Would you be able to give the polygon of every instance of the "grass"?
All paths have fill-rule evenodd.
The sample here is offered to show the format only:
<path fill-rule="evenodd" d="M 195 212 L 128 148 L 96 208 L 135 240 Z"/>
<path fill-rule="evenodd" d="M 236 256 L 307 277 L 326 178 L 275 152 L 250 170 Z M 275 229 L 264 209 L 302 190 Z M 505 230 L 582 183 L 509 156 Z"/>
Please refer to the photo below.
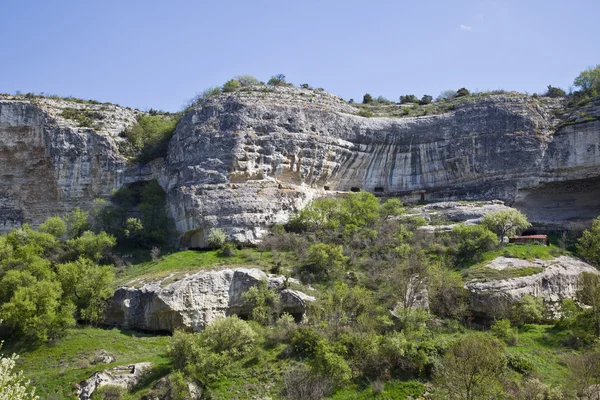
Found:
<path fill-rule="evenodd" d="M 227 257 L 220 255 L 218 251 L 213 250 L 209 251 L 200 251 L 190 250 L 173 253 L 164 256 L 158 261 L 149 261 L 123 268 L 117 275 L 117 284 L 123 284 L 138 280 L 148 281 L 161 279 L 175 272 L 178 275 L 183 275 L 190 272 L 197 272 L 201 270 L 229 266 L 242 266 L 257 267 L 261 269 L 265 269 L 271 265 L 273 259 L 270 252 L 261 252 L 255 249 L 246 249 L 236 252 L 235 256 Z"/>
<path fill-rule="evenodd" d="M 104 119 L 104 115 L 102 113 L 95 111 L 75 109 L 76 108 L 67 108 L 62 111 L 61 115 L 63 118 L 70 119 L 76 121 L 79 126 L 84 127 L 92 127 L 96 121 Z"/>
<path fill-rule="evenodd" d="M 576 353 L 575 351 L 561 344 L 567 337 L 568 333 L 565 331 L 559 331 L 551 325 L 525 325 L 519 330 L 517 346 L 507 347 L 506 352 L 515 354 L 519 353 L 528 359 L 534 366 L 534 373 L 539 376 L 541 380 L 548 384 L 555 385 L 561 385 L 567 387 L 569 378 L 568 370 L 562 361 L 565 356 Z"/>
<path fill-rule="evenodd" d="M 386 383 L 382 391 L 376 390 L 371 386 L 362 390 L 354 385 L 337 391 L 330 399 L 335 400 L 349 399 L 364 400 L 376 399 L 385 400 L 391 399 L 398 400 L 403 400 L 411 398 L 420 398 L 426 391 L 425 386 L 421 383 L 413 380 L 405 381 L 398 381 L 394 380 Z"/>
<path fill-rule="evenodd" d="M 547 246 L 535 244 L 507 244 L 502 248 L 492 251 L 483 254 L 477 263 L 462 271 L 463 278 L 466 280 L 480 280 L 484 281 L 506 279 L 533 275 L 542 272 L 544 268 L 538 267 L 514 268 L 506 268 L 502 270 L 498 270 L 486 267 L 490 262 L 499 257 L 518 258 L 516 259 L 531 260 L 537 259 L 544 260 L 551 260 L 563 254 L 569 253 L 553 245 Z"/>
<path fill-rule="evenodd" d="M 65 336 L 55 343 L 33 348 L 25 342 L 6 342 L 3 350 L 4 354 L 16 353 L 20 356 L 17 368 L 24 371 L 25 378 L 29 379 L 36 388 L 36 393 L 42 398 L 71 398 L 75 392 L 74 385 L 90 377 L 94 372 L 115 366 L 143 362 L 152 362 L 157 371 L 165 371 L 168 367 L 164 353 L 169 342 L 169 337 L 116 329 L 104 329 L 89 327 L 82 327 L 67 330 Z M 115 358 L 115 362 L 108 364 L 93 364 L 94 359 L 102 350 Z"/>

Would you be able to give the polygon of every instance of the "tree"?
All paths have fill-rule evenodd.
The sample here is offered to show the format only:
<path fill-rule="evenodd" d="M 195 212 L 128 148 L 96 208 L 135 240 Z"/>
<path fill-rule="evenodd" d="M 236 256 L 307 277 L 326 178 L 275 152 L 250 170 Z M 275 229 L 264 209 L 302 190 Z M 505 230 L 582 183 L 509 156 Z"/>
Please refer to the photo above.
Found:
<path fill-rule="evenodd" d="M 502 383 L 501 379 L 506 367 L 505 366 L 504 350 L 502 344 L 489 336 L 481 334 L 471 334 L 458 340 L 443 358 L 441 366 L 435 374 L 435 382 L 445 391 L 448 399 L 460 399 L 469 400 L 495 398 L 502 392 Z"/>
<path fill-rule="evenodd" d="M 329 280 L 341 275 L 343 271 L 343 267 L 347 260 L 347 257 L 343 255 L 342 246 L 330 245 L 322 243 L 318 243 L 310 246 L 305 257 L 305 262 L 300 271 L 304 278 L 310 280 L 314 279 L 319 280 Z"/>
<path fill-rule="evenodd" d="M 419 102 L 420 105 L 427 105 L 432 103 L 433 99 L 434 98 L 430 95 L 424 95 Z"/>
<path fill-rule="evenodd" d="M 582 237 L 578 241 L 576 247 L 579 255 L 584 258 L 589 262 L 598 267 L 600 267 L 600 217 L 593 220 L 591 227 L 583 232 Z"/>
<path fill-rule="evenodd" d="M 457 225 L 452 231 L 452 235 L 455 240 L 456 245 L 455 252 L 457 260 L 461 263 L 466 263 L 477 260 L 478 256 L 487 251 L 491 250 L 496 246 L 497 238 L 494 233 L 484 226 L 480 225 L 464 226 L 466 225 Z"/>
<path fill-rule="evenodd" d="M 501 211 L 495 213 L 486 215 L 482 221 L 482 225 L 486 227 L 491 231 L 497 234 L 501 246 L 504 242 L 504 236 L 511 236 L 515 234 L 519 231 L 525 229 L 532 225 L 527 221 L 527 217 L 519 211 L 514 209 Z"/>
<path fill-rule="evenodd" d="M 570 375 L 570 384 L 576 391 L 579 398 L 592 399 L 597 399 L 600 394 L 600 350 L 594 349 L 586 351 L 580 355 L 573 355 L 569 356 L 565 359 Z"/>
<path fill-rule="evenodd" d="M 111 266 L 100 266 L 85 258 L 81 258 L 74 262 L 60 264 L 56 267 L 57 271 L 57 278 L 61 285 L 63 296 L 63 301 L 75 304 L 79 318 L 96 323 L 102 319 L 107 300 L 113 295 L 112 284 L 114 280 L 114 274 Z"/>
<path fill-rule="evenodd" d="M 362 103 L 365 104 L 369 104 L 373 102 L 373 100 L 372 96 L 368 93 L 367 93 L 363 96 L 363 100 Z"/>
<path fill-rule="evenodd" d="M 267 85 L 272 86 L 282 86 L 286 84 L 286 76 L 283 74 L 278 74 L 273 76 L 272 76 L 267 83 Z"/>
<path fill-rule="evenodd" d="M 39 226 L 38 230 L 41 232 L 50 234 L 56 238 L 61 238 L 66 234 L 67 230 L 67 226 L 65 222 L 62 218 L 56 216 L 49 218 L 43 223 Z"/>
<path fill-rule="evenodd" d="M 385 201 L 381 206 L 379 210 L 379 214 L 383 220 L 387 220 L 392 218 L 403 214 L 404 210 L 402 202 L 397 198 L 392 198 Z"/>
<path fill-rule="evenodd" d="M 35 388 L 31 386 L 29 381 L 25 380 L 22 371 L 15 371 L 14 369 L 19 356 L 14 354 L 8 357 L 0 354 L 0 400 L 36 400 L 40 398 L 35 395 Z M 2 346 L 0 342 L 0 351 Z"/>
<path fill-rule="evenodd" d="M 67 246 L 76 258 L 80 256 L 86 257 L 93 261 L 98 262 L 107 256 L 109 252 L 116 244 L 116 240 L 113 236 L 103 232 L 96 234 L 90 231 L 86 231 L 79 237 L 67 241 Z"/>
<path fill-rule="evenodd" d="M 562 97 L 566 96 L 566 94 L 564 90 L 558 87 L 554 87 L 548 84 L 547 91 L 544 96 L 555 98 L 556 97 Z"/>
<path fill-rule="evenodd" d="M 400 98 L 400 103 L 402 104 L 413 103 L 417 101 L 417 97 L 415 95 L 409 94 L 411 95 L 401 95 Z"/>
<path fill-rule="evenodd" d="M 439 101 L 452 99 L 452 98 L 456 97 L 456 91 L 449 89 L 441 92 L 438 96 L 436 100 Z"/>
<path fill-rule="evenodd" d="M 67 227 L 67 235 L 71 238 L 79 236 L 85 231 L 89 228 L 88 218 L 88 214 L 79 208 L 75 208 L 71 213 L 66 216 L 65 220 Z"/>
<path fill-rule="evenodd" d="M 576 77 L 574 81 L 574 85 L 580 88 L 582 92 L 588 95 L 592 96 L 596 96 L 600 91 L 600 64 L 594 67 L 590 67 L 583 71 Z"/>
<path fill-rule="evenodd" d="M 257 334 L 246 321 L 241 320 L 236 315 L 225 318 L 220 318 L 208 325 L 201 335 L 201 343 L 206 346 L 212 351 L 219 354 L 225 354 L 233 359 L 237 359 L 245 356 L 251 353 L 256 344 Z"/>

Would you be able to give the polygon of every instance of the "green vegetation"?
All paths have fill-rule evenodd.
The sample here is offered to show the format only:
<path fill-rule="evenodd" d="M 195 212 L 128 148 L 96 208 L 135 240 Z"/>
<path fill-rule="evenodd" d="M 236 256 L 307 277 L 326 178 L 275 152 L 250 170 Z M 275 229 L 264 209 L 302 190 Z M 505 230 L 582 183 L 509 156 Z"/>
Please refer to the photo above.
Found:
<path fill-rule="evenodd" d="M 582 94 L 586 95 L 591 97 L 596 96 L 600 93 L 600 65 L 596 65 L 595 67 L 590 67 L 583 71 L 575 78 L 574 83 L 575 86 L 580 88 Z"/>
<path fill-rule="evenodd" d="M 590 228 L 584 231 L 582 237 L 578 240 L 577 245 L 578 254 L 597 267 L 600 267 L 600 217 L 594 219 Z"/>
<path fill-rule="evenodd" d="M 71 108 L 65 108 L 60 115 L 64 118 L 74 120 L 79 126 L 84 127 L 93 128 L 100 121 L 104 119 L 104 116 L 101 112 L 83 109 Z"/>
<path fill-rule="evenodd" d="M 169 337 L 146 334 L 137 332 L 114 329 L 102 329 L 90 327 L 81 327 L 66 330 L 60 340 L 50 345 L 33 347 L 26 339 L 11 341 L 4 350 L 17 353 L 20 357 L 17 361 L 17 368 L 25 371 L 26 378 L 31 380 L 36 388 L 36 394 L 44 398 L 70 398 L 74 393 L 75 385 L 88 378 L 93 372 L 102 370 L 119 365 L 124 365 L 141 362 L 152 362 L 155 370 L 164 369 L 167 365 L 166 350 L 170 341 Z M 99 357 L 103 355 L 114 357 L 115 361 L 109 364 L 104 364 Z"/>
<path fill-rule="evenodd" d="M 137 162 L 146 163 L 160 157 L 165 157 L 167 152 L 169 142 L 174 132 L 181 115 L 168 113 L 157 115 L 143 115 L 139 117 L 136 124 L 122 132 L 120 135 L 128 140 L 119 143 L 119 149 L 121 153 Z"/>
<path fill-rule="evenodd" d="M 512 210 L 508 210 L 486 215 L 482 221 L 482 225 L 489 229 L 491 231 L 497 234 L 500 244 L 504 244 L 504 237 L 516 235 L 514 234 L 525 229 L 531 225 L 527 220 L 525 215 L 517 210 L 513 209 Z"/>

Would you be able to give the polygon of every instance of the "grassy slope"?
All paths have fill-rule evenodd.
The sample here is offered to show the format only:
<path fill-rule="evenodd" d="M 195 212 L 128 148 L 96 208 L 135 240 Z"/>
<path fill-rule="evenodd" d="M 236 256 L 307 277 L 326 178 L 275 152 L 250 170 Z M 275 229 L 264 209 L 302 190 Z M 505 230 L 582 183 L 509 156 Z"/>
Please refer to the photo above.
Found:
<path fill-rule="evenodd" d="M 127 267 L 119 271 L 117 275 L 117 284 L 123 284 L 128 283 L 136 279 L 142 279 L 146 281 L 159 279 L 167 276 L 174 272 L 182 275 L 191 272 L 196 272 L 203 269 L 230 266 L 242 266 L 257 267 L 261 269 L 265 269 L 272 264 L 272 254 L 268 252 L 260 252 L 254 249 L 245 249 L 236 253 L 236 255 L 229 257 L 222 256 L 216 251 L 198 251 L 190 250 L 173 253 L 164 256 L 158 261 L 150 261 L 144 262 Z"/>
<path fill-rule="evenodd" d="M 66 330 L 66 335 L 55 343 L 42 346 L 36 348 L 28 346 L 24 343 L 5 343 L 4 353 L 19 353 L 18 368 L 23 370 L 25 375 L 37 389 L 36 393 L 42 398 L 65 398 L 74 394 L 74 385 L 90 377 L 93 372 L 106 369 L 112 366 L 123 365 L 140 362 L 152 362 L 158 369 L 168 363 L 164 355 L 170 337 L 146 334 L 116 329 L 105 329 L 86 327 Z M 93 365 L 93 360 L 102 350 L 116 358 L 114 363 Z"/>

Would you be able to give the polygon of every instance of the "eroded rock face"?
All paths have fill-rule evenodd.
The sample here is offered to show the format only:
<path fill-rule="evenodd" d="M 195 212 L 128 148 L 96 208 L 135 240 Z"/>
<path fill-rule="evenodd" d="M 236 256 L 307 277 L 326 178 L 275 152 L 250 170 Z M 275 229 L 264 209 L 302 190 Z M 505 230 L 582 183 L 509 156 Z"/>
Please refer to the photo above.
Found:
<path fill-rule="evenodd" d="M 152 365 L 149 363 L 138 363 L 129 365 L 115 367 L 104 371 L 94 373 L 90 378 L 80 383 L 77 392 L 78 399 L 83 400 L 87 400 L 91 399 L 94 392 L 103 386 L 107 386 L 108 385 L 120 387 L 126 390 L 132 389 L 141 379 L 144 372 L 148 370 Z"/>
<path fill-rule="evenodd" d="M 126 167 L 126 161 L 120 156 L 115 143 L 116 131 L 136 121 L 134 112 L 111 106 L 111 110 L 103 111 L 108 116 L 101 121 L 111 121 L 106 127 L 86 128 L 75 127 L 74 122 L 60 117 L 51 100 L 45 100 L 37 104 L 29 102 L 0 99 L 0 232 L 4 232 L 25 222 L 37 224 L 54 215 L 66 213 L 77 207 L 89 210 L 95 198 L 109 198 L 113 190 L 124 184 L 123 171 Z M 73 107 L 83 106 L 76 103 L 67 103 Z"/>
<path fill-rule="evenodd" d="M 542 298 L 544 302 L 551 310 L 557 309 L 563 299 L 575 299 L 580 275 L 585 272 L 598 274 L 598 270 L 584 262 L 569 256 L 561 256 L 551 260 L 542 260 L 536 259 L 532 261 L 503 257 L 499 257 L 492 261 L 487 267 L 499 270 L 514 268 L 541 267 L 543 271 L 536 274 L 517 278 L 467 282 L 466 287 L 471 293 L 471 307 L 474 315 L 488 319 L 492 319 L 505 313 L 510 306 L 516 303 L 525 295 L 530 295 Z"/>
<path fill-rule="evenodd" d="M 307 303 L 316 300 L 304 293 L 284 288 L 284 278 L 275 276 L 269 276 L 257 269 L 236 268 L 230 269 L 204 271 L 185 277 L 169 284 L 169 276 L 163 280 L 145 284 L 141 288 L 129 287 L 120 287 L 115 293 L 109 304 L 105 317 L 106 324 L 151 331 L 167 331 L 172 332 L 177 329 L 200 331 L 208 324 L 218 318 L 235 314 L 243 316 L 249 315 L 252 311 L 243 300 L 243 294 L 251 287 L 258 284 L 262 280 L 266 280 L 269 287 L 279 290 L 281 298 L 281 311 L 301 317 L 305 310 Z"/>
<path fill-rule="evenodd" d="M 271 224 L 282 223 L 316 196 L 343 194 L 352 190 L 368 190 L 383 196 L 399 196 L 405 200 L 487 200 L 498 199 L 525 212 L 532 222 L 562 227 L 600 215 L 600 119 L 600 97 L 585 107 L 585 118 L 561 127 L 555 113 L 563 107 L 561 100 L 520 95 L 497 95 L 469 100 L 442 114 L 399 118 L 366 118 L 355 115 L 358 109 L 323 91 L 286 87 L 266 88 L 222 94 L 187 112 L 178 125 L 166 158 L 144 166 L 128 165 L 117 151 L 118 133 L 134 122 L 138 112 L 110 105 L 81 104 L 52 99 L 18 100 L 0 99 L 0 230 L 5 231 L 24 222 L 41 223 L 47 216 L 65 213 L 74 207 L 89 208 L 94 197 L 108 198 L 114 189 L 137 180 L 157 179 L 167 194 L 168 207 L 178 233 L 177 243 L 183 247 L 203 247 L 211 227 L 223 228 L 231 238 L 244 242 L 256 242 Z M 102 116 L 91 128 L 77 127 L 74 121 L 63 118 L 63 110 L 83 107 Z"/>

